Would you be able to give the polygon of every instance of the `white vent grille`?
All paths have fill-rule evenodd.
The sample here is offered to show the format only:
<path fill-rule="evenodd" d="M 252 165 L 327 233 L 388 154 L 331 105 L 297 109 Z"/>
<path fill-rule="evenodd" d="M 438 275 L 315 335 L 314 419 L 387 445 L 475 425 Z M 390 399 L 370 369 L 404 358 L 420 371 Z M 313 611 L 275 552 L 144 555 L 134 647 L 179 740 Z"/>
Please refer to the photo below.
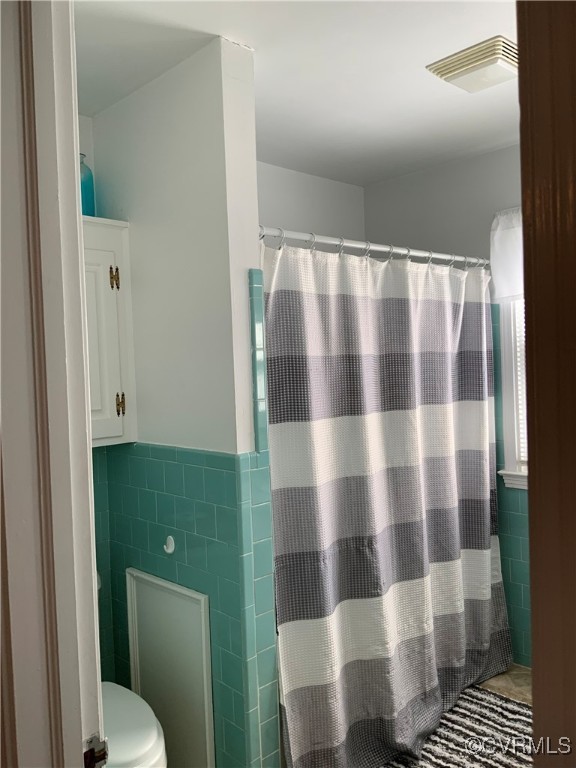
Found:
<path fill-rule="evenodd" d="M 476 92 L 513 78 L 517 76 L 518 62 L 517 44 L 502 36 L 496 36 L 433 63 L 426 67 L 431 73 L 469 92 Z"/>

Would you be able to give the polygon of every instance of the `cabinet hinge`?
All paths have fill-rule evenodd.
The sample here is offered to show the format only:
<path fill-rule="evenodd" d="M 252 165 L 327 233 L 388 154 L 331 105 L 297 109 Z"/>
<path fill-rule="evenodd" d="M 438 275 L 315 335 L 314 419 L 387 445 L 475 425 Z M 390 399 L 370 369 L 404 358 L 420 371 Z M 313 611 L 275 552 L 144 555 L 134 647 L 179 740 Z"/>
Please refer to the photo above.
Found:
<path fill-rule="evenodd" d="M 94 735 L 87 740 L 84 744 L 84 768 L 101 768 L 106 764 L 108 756 L 107 742 L 106 739 L 101 739 L 98 735 Z"/>
<path fill-rule="evenodd" d="M 113 291 L 115 286 L 118 291 L 120 288 L 120 275 L 119 268 L 115 266 L 115 268 L 111 265 L 109 268 L 109 274 L 110 286 Z"/>
<path fill-rule="evenodd" d="M 116 395 L 116 412 L 118 417 L 125 415 L 126 409 L 126 400 L 124 391 L 121 395 L 117 392 Z"/>

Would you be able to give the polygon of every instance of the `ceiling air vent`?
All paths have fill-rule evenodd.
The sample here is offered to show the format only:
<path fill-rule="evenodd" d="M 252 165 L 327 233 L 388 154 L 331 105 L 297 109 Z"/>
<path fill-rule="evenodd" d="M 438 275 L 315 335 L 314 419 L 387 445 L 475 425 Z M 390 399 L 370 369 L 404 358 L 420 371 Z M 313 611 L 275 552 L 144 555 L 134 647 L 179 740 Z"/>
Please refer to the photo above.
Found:
<path fill-rule="evenodd" d="M 426 68 L 433 74 L 444 80 L 472 93 L 488 88 L 516 77 L 518 68 L 518 52 L 516 44 L 503 36 L 496 36 L 430 64 Z"/>

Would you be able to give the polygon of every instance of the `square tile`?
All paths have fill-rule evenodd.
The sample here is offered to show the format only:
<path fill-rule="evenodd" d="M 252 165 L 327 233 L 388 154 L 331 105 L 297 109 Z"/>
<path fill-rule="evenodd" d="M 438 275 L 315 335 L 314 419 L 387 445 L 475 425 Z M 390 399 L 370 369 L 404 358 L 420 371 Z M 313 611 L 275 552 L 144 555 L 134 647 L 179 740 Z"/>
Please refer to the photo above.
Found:
<path fill-rule="evenodd" d="M 157 522 L 160 524 L 175 527 L 175 523 L 176 519 L 175 514 L 175 497 L 167 493 L 157 493 Z"/>
<path fill-rule="evenodd" d="M 139 517 L 149 521 L 156 522 L 156 492 L 140 488 L 139 491 Z"/>
<path fill-rule="evenodd" d="M 230 634 L 230 618 L 225 614 L 219 611 L 213 611 L 210 616 L 210 628 L 211 636 L 215 643 L 222 649 L 230 651 L 231 649 Z"/>
<path fill-rule="evenodd" d="M 259 286 L 263 286 L 263 270 L 258 268 L 251 268 L 248 270 L 249 278 L 249 285 L 251 286 L 255 285 Z"/>
<path fill-rule="evenodd" d="M 236 454 L 235 458 L 236 460 L 235 466 L 235 470 L 237 473 L 245 471 L 250 469 L 250 453 L 243 453 L 241 454 Z"/>
<path fill-rule="evenodd" d="M 128 516 L 120 514 L 113 514 L 113 528 L 115 540 L 122 544 L 132 545 L 132 533 L 131 522 L 132 518 Z"/>
<path fill-rule="evenodd" d="M 232 755 L 239 761 L 242 766 L 245 764 L 246 749 L 246 740 L 244 731 L 236 725 L 226 720 L 224 722 L 224 743 L 226 753 Z"/>
<path fill-rule="evenodd" d="M 129 474 L 130 484 L 135 487 L 141 488 L 146 487 L 146 461 L 144 458 L 133 456 L 129 456 Z"/>
<path fill-rule="evenodd" d="M 244 679 L 244 693 L 246 709 L 250 710 L 258 706 L 258 672 L 257 659 L 256 657 L 252 657 L 245 662 L 243 671 Z"/>
<path fill-rule="evenodd" d="M 245 704 L 243 695 L 235 691 L 234 694 L 234 721 L 236 725 L 244 730 L 245 720 Z"/>
<path fill-rule="evenodd" d="M 276 644 L 276 624 L 274 611 L 270 611 L 270 612 L 256 616 L 256 633 L 257 653 Z"/>
<path fill-rule="evenodd" d="M 278 715 L 279 707 L 279 699 L 278 684 L 275 682 L 259 688 L 259 700 L 260 718 L 262 722 L 264 722 Z"/>
<path fill-rule="evenodd" d="M 138 517 L 139 513 L 138 488 L 126 485 L 121 485 L 122 509 L 123 514 L 133 517 Z"/>
<path fill-rule="evenodd" d="M 164 476 L 164 463 L 161 461 L 153 459 L 146 459 L 146 484 L 148 489 L 158 491 L 165 491 Z"/>
<path fill-rule="evenodd" d="M 204 484 L 204 468 L 192 465 L 184 465 L 184 493 L 186 497 L 199 501 L 203 501 L 205 497 Z"/>
<path fill-rule="evenodd" d="M 252 533 L 254 542 L 260 541 L 266 539 L 271 539 L 272 533 L 272 517 L 271 504 L 267 503 L 256 506 L 253 506 L 251 510 L 252 520 Z"/>
<path fill-rule="evenodd" d="M 271 496 L 269 471 L 266 467 L 261 469 L 251 470 L 251 497 L 252 505 L 254 506 L 268 502 Z"/>
<path fill-rule="evenodd" d="M 241 658 L 243 655 L 242 631 L 241 622 L 237 619 L 229 618 L 230 626 L 230 651 Z"/>
<path fill-rule="evenodd" d="M 273 559 L 272 540 L 270 539 L 269 539 L 254 543 L 253 551 L 254 555 L 254 578 L 257 579 L 269 575 L 273 573 Z"/>
<path fill-rule="evenodd" d="M 240 619 L 241 614 L 240 593 L 239 584 L 219 577 L 218 585 L 219 597 L 219 604 L 220 610 L 229 616 L 236 619 Z"/>
<path fill-rule="evenodd" d="M 237 493 L 237 500 L 239 503 L 250 502 L 251 498 L 250 475 L 249 468 L 236 473 Z"/>
<path fill-rule="evenodd" d="M 277 751 L 279 746 L 279 718 L 277 716 L 261 724 L 260 728 L 261 734 L 261 740 L 262 754 L 266 756 Z"/>
<path fill-rule="evenodd" d="M 136 518 L 132 520 L 132 543 L 135 548 L 147 551 L 149 546 L 148 529 L 149 522 L 141 519 Z"/>
<path fill-rule="evenodd" d="M 226 505 L 226 489 L 225 482 L 227 473 L 221 470 L 207 468 L 204 470 L 205 490 L 205 500 L 214 504 L 224 506 Z"/>
<path fill-rule="evenodd" d="M 228 471 L 235 472 L 236 468 L 236 455 L 232 454 L 215 452 L 206 452 L 206 467 Z"/>
<path fill-rule="evenodd" d="M 281 760 L 280 753 L 281 752 L 277 751 L 267 756 L 262 759 L 262 768 L 281 768 Z"/>
<path fill-rule="evenodd" d="M 216 507 L 216 522 L 217 538 L 219 541 L 234 545 L 238 545 L 238 527 L 237 510 L 225 507 Z"/>
<path fill-rule="evenodd" d="M 234 720 L 234 692 L 231 688 L 219 681 L 214 681 L 213 687 L 214 697 L 214 708 L 221 716 L 230 720 Z"/>
<path fill-rule="evenodd" d="M 239 693 L 243 693 L 243 684 L 242 661 L 241 659 L 226 651 L 222 650 L 220 654 L 222 682 Z"/>
<path fill-rule="evenodd" d="M 195 465 L 201 467 L 205 466 L 206 458 L 205 453 L 201 451 L 192 449 L 179 449 L 177 451 L 177 460 L 181 463 Z"/>
<path fill-rule="evenodd" d="M 180 496 L 184 496 L 184 469 L 183 465 L 175 462 L 165 462 L 164 467 L 164 476 L 166 492 L 175 495 Z"/>
<path fill-rule="evenodd" d="M 242 609 L 241 616 L 242 640 L 243 654 L 244 658 L 251 658 L 256 655 L 256 637 L 255 610 L 254 606 L 250 606 Z"/>
<path fill-rule="evenodd" d="M 529 568 L 528 563 L 515 560 L 510 560 L 511 576 L 511 581 L 518 584 L 529 586 Z"/>
<path fill-rule="evenodd" d="M 247 734 L 249 758 L 253 758 L 260 756 L 260 743 L 259 714 L 257 709 L 253 709 L 245 715 L 245 729 Z M 260 767 L 260 762 L 258 759 L 258 768 Z"/>
<path fill-rule="evenodd" d="M 180 563 L 178 563 L 178 583 L 185 587 L 189 588 L 209 596 L 211 610 L 218 610 L 218 577 L 200 569 Z"/>
<path fill-rule="evenodd" d="M 149 446 L 150 458 L 157 459 L 163 461 L 176 461 L 177 455 L 177 449 L 170 446 L 151 444 Z"/>
<path fill-rule="evenodd" d="M 258 675 L 258 681 L 260 686 L 264 686 L 277 680 L 276 646 L 271 647 L 258 653 L 257 657 Z"/>
<path fill-rule="evenodd" d="M 252 539 L 253 535 L 252 528 L 252 520 L 250 502 L 240 504 L 238 511 L 239 518 L 238 525 L 239 529 L 238 534 L 238 538 L 239 550 L 242 555 L 252 553 Z"/>
<path fill-rule="evenodd" d="M 207 563 L 206 540 L 204 537 L 191 533 L 186 533 L 186 541 L 187 563 L 189 565 L 205 570 L 207 569 Z"/>
<path fill-rule="evenodd" d="M 274 587 L 273 576 L 270 575 L 265 577 L 255 580 L 254 585 L 255 608 L 257 616 L 274 610 Z"/>
<path fill-rule="evenodd" d="M 172 582 L 177 582 L 177 561 L 164 557 L 159 556 L 148 552 L 141 552 L 141 568 L 146 572 Z"/>
<path fill-rule="evenodd" d="M 191 499 L 180 497 L 174 497 L 175 527 L 186 531 L 193 532 L 195 531 L 195 502 Z"/>
<path fill-rule="evenodd" d="M 195 520 L 195 527 L 196 533 L 213 539 L 216 539 L 216 507 L 212 504 L 201 502 L 195 502 L 194 508 Z"/>
<path fill-rule="evenodd" d="M 237 582 L 239 578 L 239 558 L 237 548 L 221 542 L 220 541 L 206 539 L 207 561 L 207 570 L 213 573 L 228 580 Z"/>
<path fill-rule="evenodd" d="M 250 554 L 240 556 L 240 582 L 242 603 L 243 607 L 254 606 L 254 570 L 253 555 Z"/>
<path fill-rule="evenodd" d="M 514 605 L 523 606 L 523 585 L 510 582 L 505 582 L 504 585 L 507 607 Z"/>

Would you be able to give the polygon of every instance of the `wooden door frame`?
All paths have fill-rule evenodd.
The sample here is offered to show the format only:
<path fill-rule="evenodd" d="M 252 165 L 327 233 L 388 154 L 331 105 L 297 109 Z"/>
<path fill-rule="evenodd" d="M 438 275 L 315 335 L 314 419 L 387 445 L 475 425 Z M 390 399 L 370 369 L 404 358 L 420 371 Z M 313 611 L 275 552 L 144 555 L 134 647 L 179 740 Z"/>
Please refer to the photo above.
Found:
<path fill-rule="evenodd" d="M 4 656 L 2 673 L 12 717 L 0 719 L 1 752 L 12 768 L 42 766 L 76 768 L 84 763 L 85 743 L 102 732 L 93 502 L 84 282 L 79 194 L 77 107 L 73 12 L 70 0 L 25 1 L 1 3 L 2 131 L 2 283 L 2 443 L 1 447 L 2 489 L 3 581 L 2 632 L 12 654 Z"/>
<path fill-rule="evenodd" d="M 529 489 L 534 738 L 549 737 L 551 747 L 562 737 L 571 738 L 572 754 L 536 754 L 535 767 L 576 765 L 576 316 L 575 308 L 576 264 L 576 2 L 520 0 L 517 4 L 521 125 L 521 155 L 527 350 L 528 428 L 530 452 Z"/>

